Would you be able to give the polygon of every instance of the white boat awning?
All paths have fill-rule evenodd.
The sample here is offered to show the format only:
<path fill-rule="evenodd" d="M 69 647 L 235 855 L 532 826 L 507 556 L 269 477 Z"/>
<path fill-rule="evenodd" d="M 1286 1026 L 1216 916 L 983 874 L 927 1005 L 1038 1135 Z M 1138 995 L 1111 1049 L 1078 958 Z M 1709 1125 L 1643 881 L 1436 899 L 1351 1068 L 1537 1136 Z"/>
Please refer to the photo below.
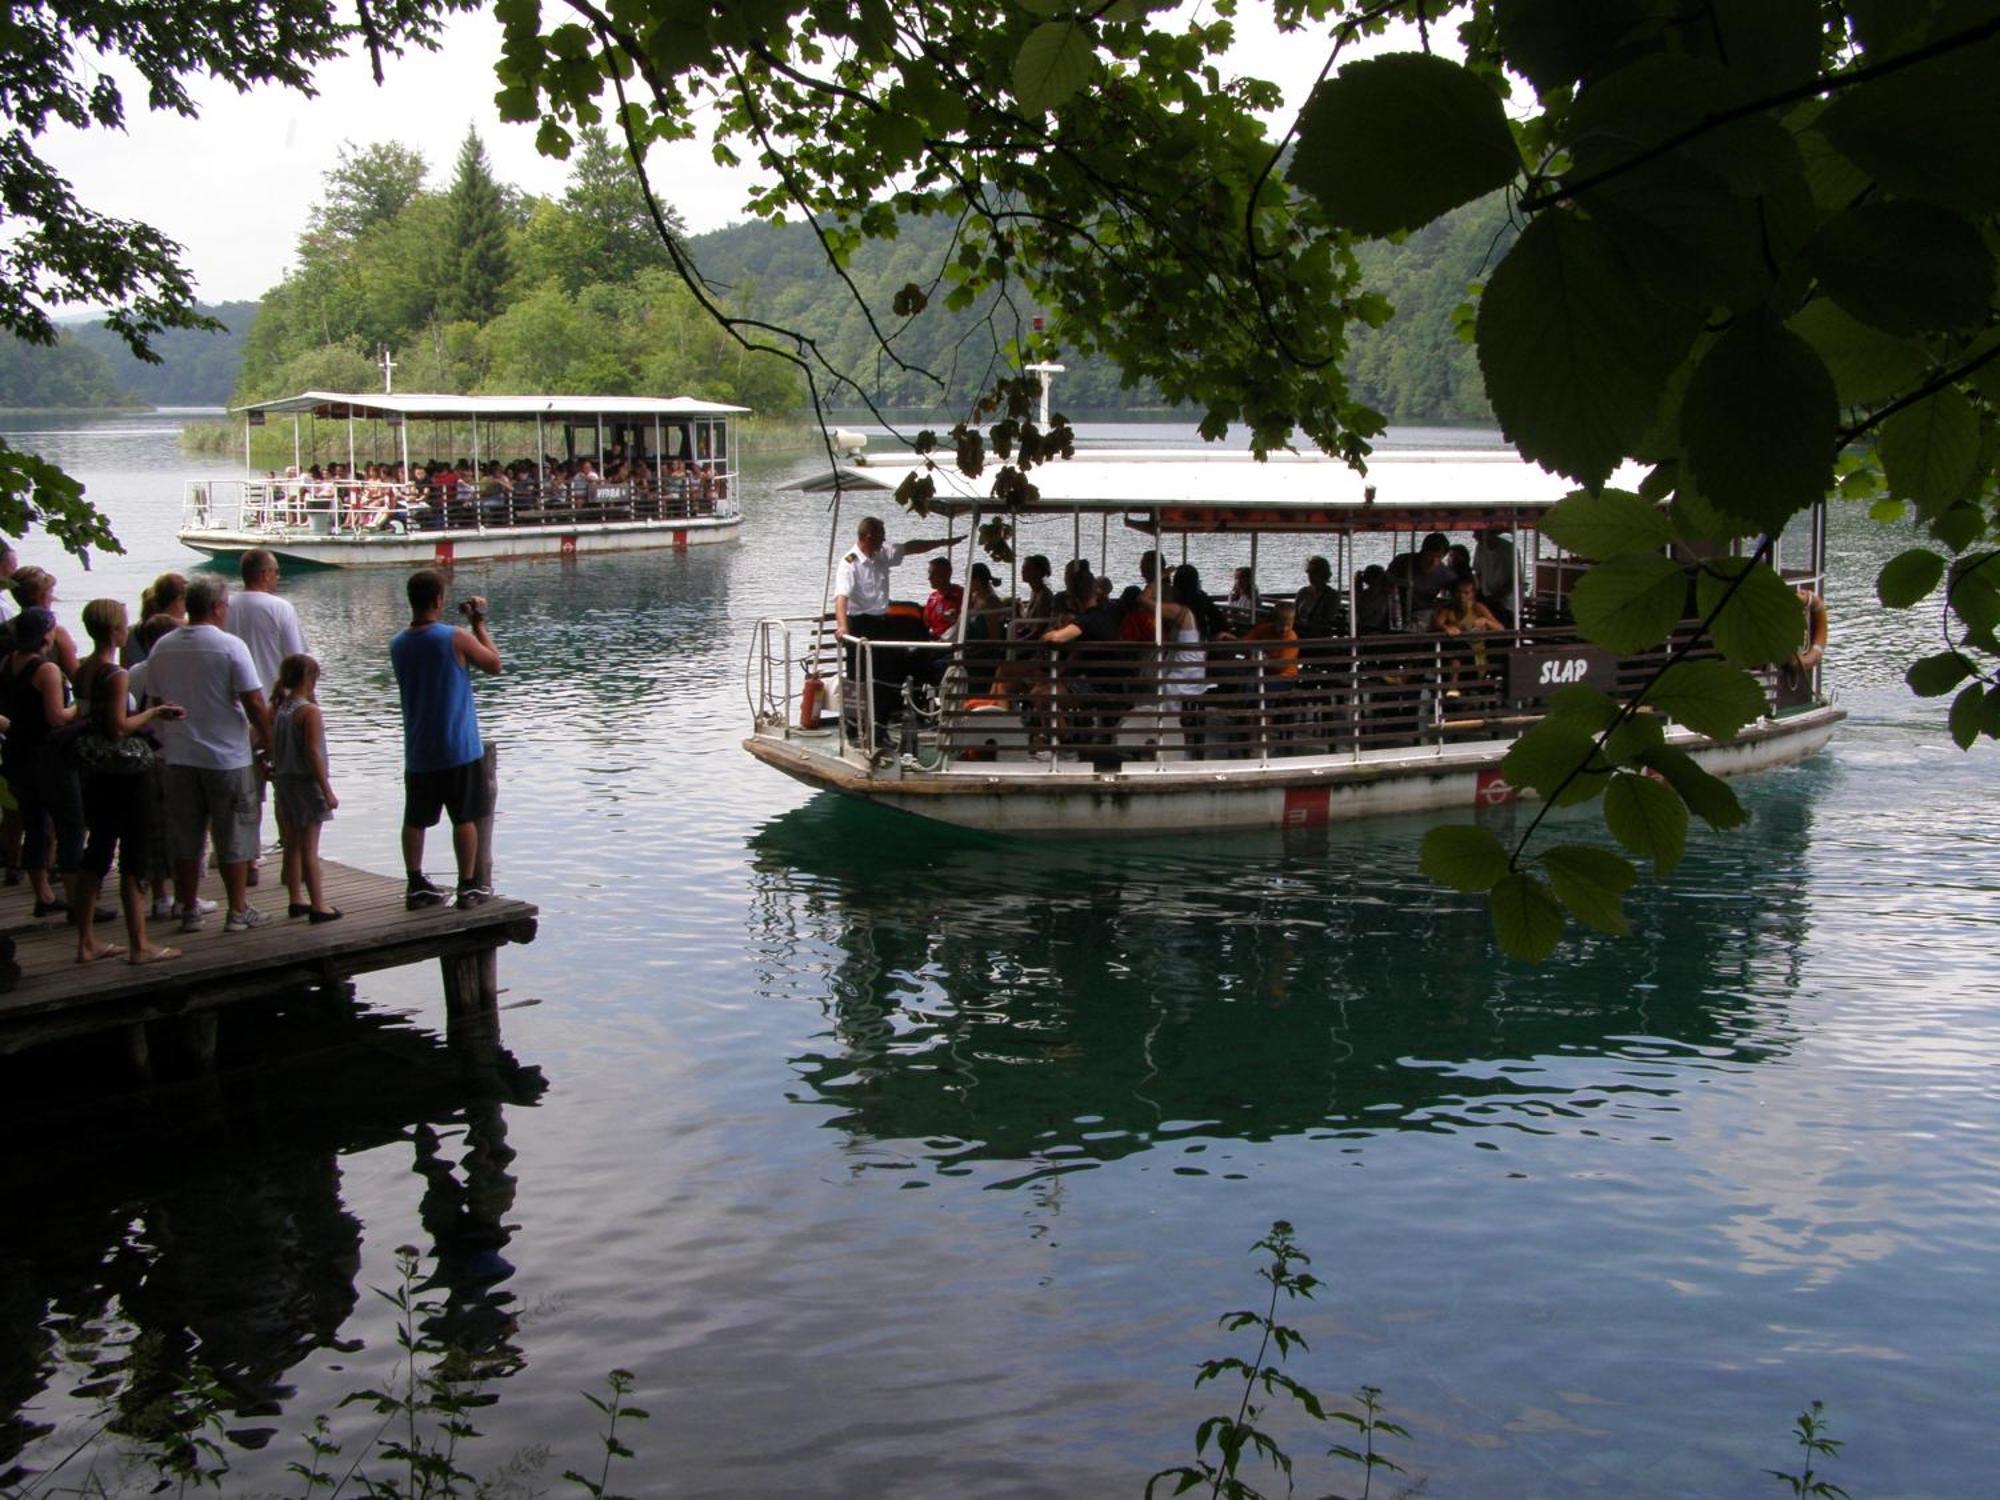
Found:
<path fill-rule="evenodd" d="M 1172 529 L 1386 529 L 1400 524 L 1442 524 L 1446 517 L 1531 518 L 1575 489 L 1573 482 L 1525 463 L 1514 453 L 1412 450 L 1376 453 L 1365 476 L 1338 460 L 1318 455 L 1274 454 L 1262 462 L 1246 451 L 1087 450 L 1034 467 L 1026 476 L 1039 493 L 1020 512 L 1163 511 L 1162 523 Z M 810 492 L 893 492 L 922 460 L 900 455 L 817 472 L 785 487 Z M 947 453 L 928 471 L 937 491 L 927 509 L 947 516 L 998 508 L 991 489 L 1002 464 L 991 460 L 977 479 L 960 474 Z"/>
<path fill-rule="evenodd" d="M 686 397 L 454 395 L 446 394 L 371 394 L 307 391 L 294 396 L 231 408 L 235 413 L 310 414 L 331 420 L 395 418 L 430 420 L 489 421 L 546 419 L 685 418 L 714 417 L 748 413 L 748 408 Z"/>

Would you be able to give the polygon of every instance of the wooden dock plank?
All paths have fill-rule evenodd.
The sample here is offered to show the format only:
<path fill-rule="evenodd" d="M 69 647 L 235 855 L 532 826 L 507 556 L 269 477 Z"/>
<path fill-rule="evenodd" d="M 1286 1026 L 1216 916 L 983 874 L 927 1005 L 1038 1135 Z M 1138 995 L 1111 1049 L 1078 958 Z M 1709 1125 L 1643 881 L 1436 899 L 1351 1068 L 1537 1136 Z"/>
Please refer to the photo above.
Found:
<path fill-rule="evenodd" d="M 201 932 L 181 933 L 177 921 L 148 922 L 149 939 L 183 949 L 180 959 L 135 966 L 121 956 L 85 965 L 75 961 L 75 930 L 61 917 L 35 920 L 27 885 L 0 890 L 0 930 L 14 937 L 22 973 L 17 985 L 0 995 L 0 1034 L 14 1023 L 63 1019 L 65 1032 L 225 1004 L 316 980 L 329 981 L 430 958 L 447 958 L 533 937 L 538 910 L 529 903 L 502 896 L 462 912 L 450 903 L 413 913 L 404 909 L 404 881 L 329 861 L 323 862 L 325 898 L 344 912 L 340 921 L 316 925 L 286 916 L 286 900 L 275 857 L 266 857 L 261 885 L 251 890 L 251 900 L 268 918 L 263 928 L 226 933 L 221 910 L 208 917 Z M 123 916 L 96 924 L 98 939 L 124 944 Z M 220 879 L 212 874 L 201 894 L 221 902 Z M 114 905 L 115 872 L 100 905 Z M 0 1035 L 0 1051 L 12 1049 Z"/>

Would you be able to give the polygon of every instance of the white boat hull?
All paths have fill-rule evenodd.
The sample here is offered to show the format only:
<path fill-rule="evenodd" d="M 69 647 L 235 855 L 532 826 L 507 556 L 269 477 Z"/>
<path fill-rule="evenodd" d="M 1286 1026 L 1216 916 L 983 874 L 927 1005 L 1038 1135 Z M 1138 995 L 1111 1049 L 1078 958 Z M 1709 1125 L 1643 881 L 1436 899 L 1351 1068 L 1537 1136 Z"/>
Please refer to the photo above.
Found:
<path fill-rule="evenodd" d="M 968 829 L 1018 835 L 1163 836 L 1259 829 L 1305 829 L 1367 817 L 1472 811 L 1523 796 L 1499 777 L 1498 766 L 1511 741 L 1278 759 L 1262 762 L 1178 761 L 1131 763 L 1115 771 L 1096 771 L 1086 762 L 963 765 L 936 772 L 864 763 L 858 755 L 841 755 L 836 732 L 767 731 L 754 734 L 744 745 L 757 759 L 806 783 Z M 1724 778 L 1794 764 L 1823 749 L 1845 712 L 1828 705 L 1761 722 L 1730 741 L 1717 743 L 1682 731 L 1668 737 L 1710 772 Z"/>
<path fill-rule="evenodd" d="M 246 530 L 187 528 L 177 534 L 181 544 L 213 558 L 234 558 L 253 548 L 265 548 L 285 560 L 327 567 L 401 567 L 446 566 L 469 561 L 568 558 L 603 553 L 687 548 L 736 540 L 740 527 L 740 514 L 661 521 L 619 522 L 478 529 L 469 528 L 403 533 L 370 532 L 333 534 L 304 527 Z"/>

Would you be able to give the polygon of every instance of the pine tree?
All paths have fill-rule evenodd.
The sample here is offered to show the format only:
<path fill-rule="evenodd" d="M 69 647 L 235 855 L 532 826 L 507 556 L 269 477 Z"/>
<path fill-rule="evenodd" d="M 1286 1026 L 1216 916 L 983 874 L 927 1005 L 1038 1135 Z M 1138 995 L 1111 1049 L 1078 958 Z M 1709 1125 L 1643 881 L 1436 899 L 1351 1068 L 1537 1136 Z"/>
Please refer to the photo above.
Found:
<path fill-rule="evenodd" d="M 456 175 L 447 198 L 447 251 L 438 300 L 439 315 L 448 321 L 465 320 L 484 324 L 500 310 L 504 285 L 511 271 L 507 239 L 509 229 L 500 191 L 491 173 L 477 130 L 470 128 L 459 155 Z"/>

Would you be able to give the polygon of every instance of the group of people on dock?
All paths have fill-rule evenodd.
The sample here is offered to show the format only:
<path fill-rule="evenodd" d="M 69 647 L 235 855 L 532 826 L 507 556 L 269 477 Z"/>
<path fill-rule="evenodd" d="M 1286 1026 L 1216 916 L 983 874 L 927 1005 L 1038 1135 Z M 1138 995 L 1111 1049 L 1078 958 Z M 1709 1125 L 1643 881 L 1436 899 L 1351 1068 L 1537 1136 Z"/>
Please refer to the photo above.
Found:
<path fill-rule="evenodd" d="M 163 574 L 144 592 L 135 629 L 122 600 L 94 598 L 80 612 L 90 649 L 85 654 L 55 616 L 55 579 L 44 569 L 19 566 L 8 548 L 0 565 L 18 611 L 0 623 L 0 771 L 16 804 L 0 827 L 8 884 L 30 883 L 35 918 L 66 916 L 76 930 L 79 963 L 120 955 L 136 965 L 178 957 L 180 950 L 151 940 L 147 919 L 193 934 L 220 912 L 225 933 L 255 931 L 269 920 L 248 898 L 258 879 L 264 803 L 273 802 L 290 917 L 322 925 L 343 915 L 324 898 L 319 831 L 340 803 L 330 778 L 325 719 L 317 696 L 320 673 L 292 604 L 278 596 L 279 562 L 261 548 L 242 555 L 240 590 L 215 574 Z M 389 643 L 405 728 L 404 852 L 412 911 L 451 899 L 421 873 L 424 834 L 444 812 L 452 818 L 461 907 L 483 902 L 481 830 L 494 800 L 470 689 L 469 670 L 500 671 L 483 597 L 463 602 L 464 629 L 443 624 L 444 579 L 428 569 L 407 582 L 412 622 Z M 96 925 L 119 914 L 97 904 L 116 855 L 126 944 L 99 940 Z M 212 854 L 225 902 L 201 898 L 202 869 Z"/>

